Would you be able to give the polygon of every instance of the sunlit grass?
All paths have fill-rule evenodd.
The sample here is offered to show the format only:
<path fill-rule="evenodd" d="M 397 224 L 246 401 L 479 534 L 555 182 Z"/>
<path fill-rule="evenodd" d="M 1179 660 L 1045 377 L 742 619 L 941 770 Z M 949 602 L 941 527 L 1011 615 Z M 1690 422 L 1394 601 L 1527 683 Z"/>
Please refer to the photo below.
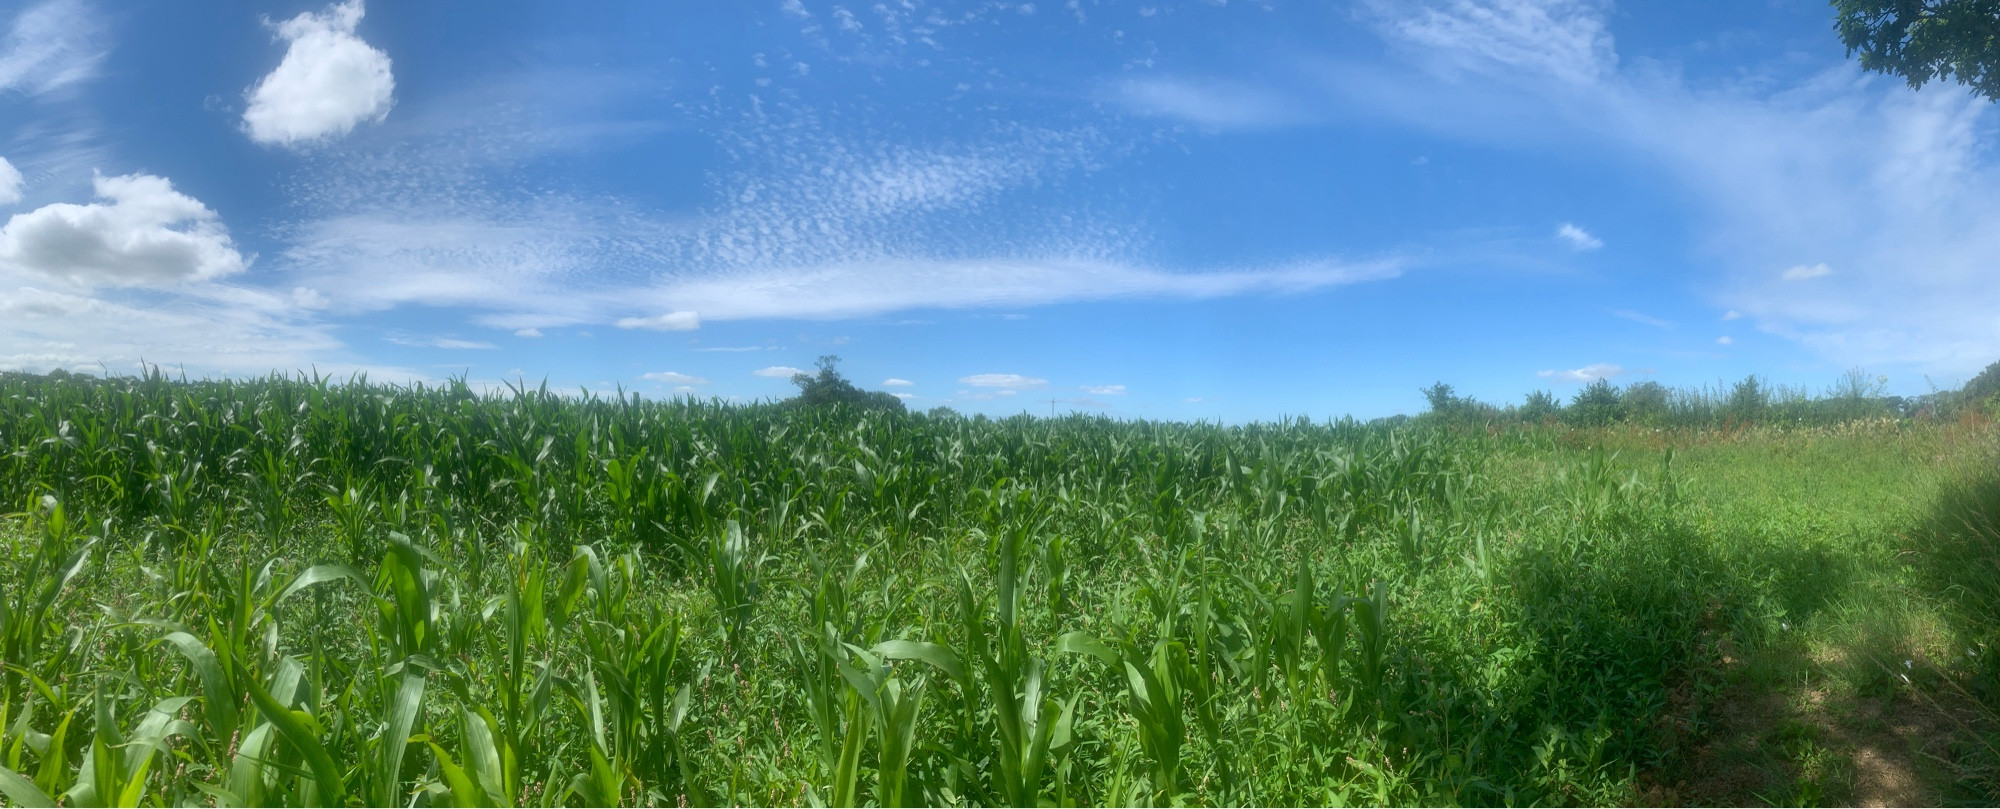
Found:
<path fill-rule="evenodd" d="M 300 380 L 176 383 L 156 376 L 132 381 L 0 379 L 0 494 L 20 509 L 0 527 L 0 794 L 15 804 L 967 804 L 1628 803 L 1642 773 L 1677 766 L 1685 740 L 1663 730 L 1676 698 L 1747 654 L 1774 685 L 1791 675 L 1771 650 L 1792 649 L 1844 674 L 1848 689 L 1907 687 L 1867 673 L 1881 656 L 1925 662 L 1944 679 L 1978 668 L 1952 650 L 1983 641 L 1987 591 L 1961 584 L 1944 593 L 1910 543 L 1990 431 L 1899 422 L 1721 433 L 1646 429 L 1482 431 L 1289 422 L 1238 427 L 1120 422 L 1096 418 L 990 420 L 515 392 L 502 396 Z M 1802 735 L 1797 754 L 1839 771 Z"/>

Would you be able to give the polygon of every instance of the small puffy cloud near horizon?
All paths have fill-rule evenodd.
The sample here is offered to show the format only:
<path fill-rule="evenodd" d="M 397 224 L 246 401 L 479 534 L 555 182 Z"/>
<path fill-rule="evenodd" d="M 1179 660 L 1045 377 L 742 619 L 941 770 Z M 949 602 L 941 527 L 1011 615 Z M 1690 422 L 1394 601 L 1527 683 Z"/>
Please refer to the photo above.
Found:
<path fill-rule="evenodd" d="M 881 384 L 885 387 L 905 387 L 914 386 L 915 383 L 901 378 L 890 378 L 885 380 Z"/>

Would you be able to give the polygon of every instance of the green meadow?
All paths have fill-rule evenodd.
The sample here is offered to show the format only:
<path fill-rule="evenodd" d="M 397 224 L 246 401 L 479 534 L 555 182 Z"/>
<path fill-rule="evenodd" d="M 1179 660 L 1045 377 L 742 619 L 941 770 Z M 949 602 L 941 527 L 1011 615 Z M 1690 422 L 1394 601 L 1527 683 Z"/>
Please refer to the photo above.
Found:
<path fill-rule="evenodd" d="M 711 403 L 316 380 L 175 381 L 156 374 L 131 379 L 0 377 L 0 798 L 17 806 L 570 805 L 1700 805 L 1985 804 L 2000 791 L 2000 428 L 1978 407 L 1918 412 L 1835 404 L 1736 412 L 1738 391 L 1660 399 L 1656 419 L 1587 398 L 1501 414 L 1433 389 L 1433 414 L 1395 423 L 1291 420 L 1237 426 L 1021 416 L 1001 420 L 860 406 Z"/>

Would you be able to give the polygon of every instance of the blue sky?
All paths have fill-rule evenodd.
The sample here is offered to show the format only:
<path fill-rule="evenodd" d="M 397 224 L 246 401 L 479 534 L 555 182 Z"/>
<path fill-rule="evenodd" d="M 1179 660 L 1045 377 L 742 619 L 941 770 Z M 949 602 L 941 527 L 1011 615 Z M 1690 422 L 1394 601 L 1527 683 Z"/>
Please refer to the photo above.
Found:
<path fill-rule="evenodd" d="M 1566 397 L 1591 378 L 1698 386 L 1760 373 L 1775 383 L 1822 387 L 1853 366 L 1888 376 L 1895 393 L 1954 386 L 2000 355 L 2000 113 L 1952 84 L 1915 91 L 1845 60 L 1823 1 L 1597 3 L 1584 0 L 1355 0 L 1351 2 L 965 2 L 778 0 L 734 3 L 41 2 L 0 5 L 0 367 L 130 373 L 143 360 L 202 377 L 305 369 L 384 380 L 546 380 L 555 387 L 753 400 L 790 394 L 786 374 L 832 352 L 860 385 L 902 393 L 910 405 L 997 414 L 1081 410 L 1124 417 L 1240 420 L 1416 412 L 1431 381 L 1501 404 L 1542 388 Z"/>

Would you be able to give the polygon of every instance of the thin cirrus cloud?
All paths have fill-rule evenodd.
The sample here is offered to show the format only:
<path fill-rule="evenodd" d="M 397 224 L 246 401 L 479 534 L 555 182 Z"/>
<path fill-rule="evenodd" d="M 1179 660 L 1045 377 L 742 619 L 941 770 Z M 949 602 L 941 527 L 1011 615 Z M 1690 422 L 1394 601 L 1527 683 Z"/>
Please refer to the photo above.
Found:
<path fill-rule="evenodd" d="M 700 329 L 701 320 L 698 312 L 681 310 L 650 317 L 629 317 L 619 319 L 615 325 L 622 329 L 638 329 L 658 331 L 684 331 Z"/>
<path fill-rule="evenodd" d="M 911 381 L 899 378 L 891 378 L 884 380 L 881 384 L 885 387 L 906 387 L 913 386 L 915 383 Z"/>
<path fill-rule="evenodd" d="M 389 56 L 356 36 L 356 28 L 364 14 L 363 0 L 349 0 L 316 12 L 306 12 L 271 26 L 278 37 L 288 45 L 280 64 L 245 93 L 248 104 L 241 119 L 246 133 L 255 143 L 295 147 L 346 134 L 363 122 L 384 120 L 393 106 L 394 82 Z"/>
<path fill-rule="evenodd" d="M 703 378 L 677 372 L 666 371 L 642 374 L 640 378 L 645 380 L 677 385 L 688 386 L 707 384 L 708 380 Z"/>
<path fill-rule="evenodd" d="M 790 379 L 794 376 L 807 373 L 802 369 L 788 366 L 770 366 L 751 372 L 758 377 Z"/>
<path fill-rule="evenodd" d="M 1126 395 L 1128 386 L 1120 384 L 1116 385 L 1082 386 L 1078 389 L 1094 395 Z"/>
<path fill-rule="evenodd" d="M 1661 329 L 1672 329 L 1675 324 L 1671 321 L 1634 310 L 1621 309 L 1610 311 L 1613 316 Z"/>
<path fill-rule="evenodd" d="M 95 195 L 105 201 L 84 204 L 54 203 L 11 217 L 0 229 L 0 270 L 82 285 L 134 286 L 217 279 L 244 271 L 248 261 L 236 248 L 217 214 L 199 201 L 175 190 L 168 179 L 144 174 L 93 178 Z"/>
<path fill-rule="evenodd" d="M 327 195 L 307 202 L 321 213 L 296 223 L 282 262 L 299 285 L 334 290 L 340 306 L 376 310 L 408 305 L 468 307 L 480 325 L 511 330 L 598 323 L 637 329 L 686 330 L 708 321 L 858 318 L 916 309 L 977 309 L 1138 298 L 1197 299 L 1306 292 L 1399 276 L 1410 262 L 1397 256 L 1352 260 L 1324 256 L 1229 268 L 1166 268 L 1138 259 L 1129 227 L 1066 210 L 1020 217 L 993 215 L 1011 196 L 1092 171 L 1109 145 L 1094 132 L 1012 127 L 990 138 L 933 148 L 854 143 L 810 124 L 768 125 L 722 134 L 741 149 L 741 160 L 715 181 L 717 205 L 691 218 L 624 209 L 582 194 L 500 194 L 463 156 L 516 151 L 512 130 L 535 128 L 534 116 L 473 125 L 460 117 L 427 122 L 433 140 L 453 147 L 405 153 L 370 146 L 341 151 L 320 168 Z M 588 138 L 561 148 L 590 146 Z"/>
<path fill-rule="evenodd" d="M 1782 272 L 1780 276 L 1783 281 L 1800 281 L 1823 277 L 1832 274 L 1832 269 L 1824 262 L 1811 265 L 1795 265 Z"/>
<path fill-rule="evenodd" d="M 95 12 L 83 0 L 50 0 L 22 8 L 14 17 L 4 38 L 0 40 L 0 91 L 15 91 L 37 96 L 76 86 L 96 76 L 109 49 L 104 40 L 104 26 Z"/>
<path fill-rule="evenodd" d="M 1016 374 L 986 373 L 966 376 L 958 380 L 960 384 L 982 388 L 1000 388 L 1013 390 L 1042 387 L 1048 385 L 1048 380 Z"/>
<path fill-rule="evenodd" d="M 1306 122 L 1299 104 L 1267 87 L 1221 80 L 1156 77 L 1125 79 L 1112 85 L 1108 97 L 1131 111 L 1147 116 L 1171 118 L 1214 129 L 1260 129 Z"/>
<path fill-rule="evenodd" d="M 1399 276 L 1407 263 L 1396 258 L 1357 262 L 1318 260 L 1252 270 L 1178 272 L 1103 260 L 1023 259 L 952 260 L 916 259 L 847 262 L 818 267 L 756 272 L 677 281 L 637 294 L 690 307 L 715 320 L 774 318 L 832 319 L 870 316 L 917 308 L 991 308 L 1132 298 L 1207 299 L 1249 294 L 1295 294 Z"/>
<path fill-rule="evenodd" d="M 1352 116 L 1393 121 L 1456 139 L 1505 146 L 1585 144 L 1654 164 L 1695 197 L 1696 242 L 1719 273 L 1705 280 L 1709 298 L 1758 318 L 1761 327 L 1841 364 L 1898 364 L 1936 370 L 1974 370 L 2000 351 L 1989 313 L 2000 310 L 2000 286 L 1990 282 L 2000 258 L 2000 157 L 1987 138 L 2000 115 L 1992 104 L 1947 81 L 1913 92 L 1891 79 L 1865 75 L 1852 62 L 1834 61 L 1805 78 L 1701 88 L 1651 62 L 1623 62 L 1607 22 L 1609 4 L 1571 0 L 1367 0 L 1364 20 L 1416 72 L 1324 59 L 1301 69 L 1322 83 L 1321 106 Z M 1841 272 L 1773 273 L 1803 252 L 1822 255 Z"/>
<path fill-rule="evenodd" d="M 408 347 L 433 348 L 451 350 L 485 350 L 496 349 L 496 345 L 488 342 L 446 337 L 422 337 L 402 335 L 393 335 L 382 338 L 387 342 Z"/>
<path fill-rule="evenodd" d="M 1626 372 L 1620 365 L 1599 363 L 1584 366 L 1580 368 L 1567 370 L 1543 370 L 1536 373 L 1538 377 L 1566 382 L 1585 383 L 1608 379 L 1622 375 Z"/>

